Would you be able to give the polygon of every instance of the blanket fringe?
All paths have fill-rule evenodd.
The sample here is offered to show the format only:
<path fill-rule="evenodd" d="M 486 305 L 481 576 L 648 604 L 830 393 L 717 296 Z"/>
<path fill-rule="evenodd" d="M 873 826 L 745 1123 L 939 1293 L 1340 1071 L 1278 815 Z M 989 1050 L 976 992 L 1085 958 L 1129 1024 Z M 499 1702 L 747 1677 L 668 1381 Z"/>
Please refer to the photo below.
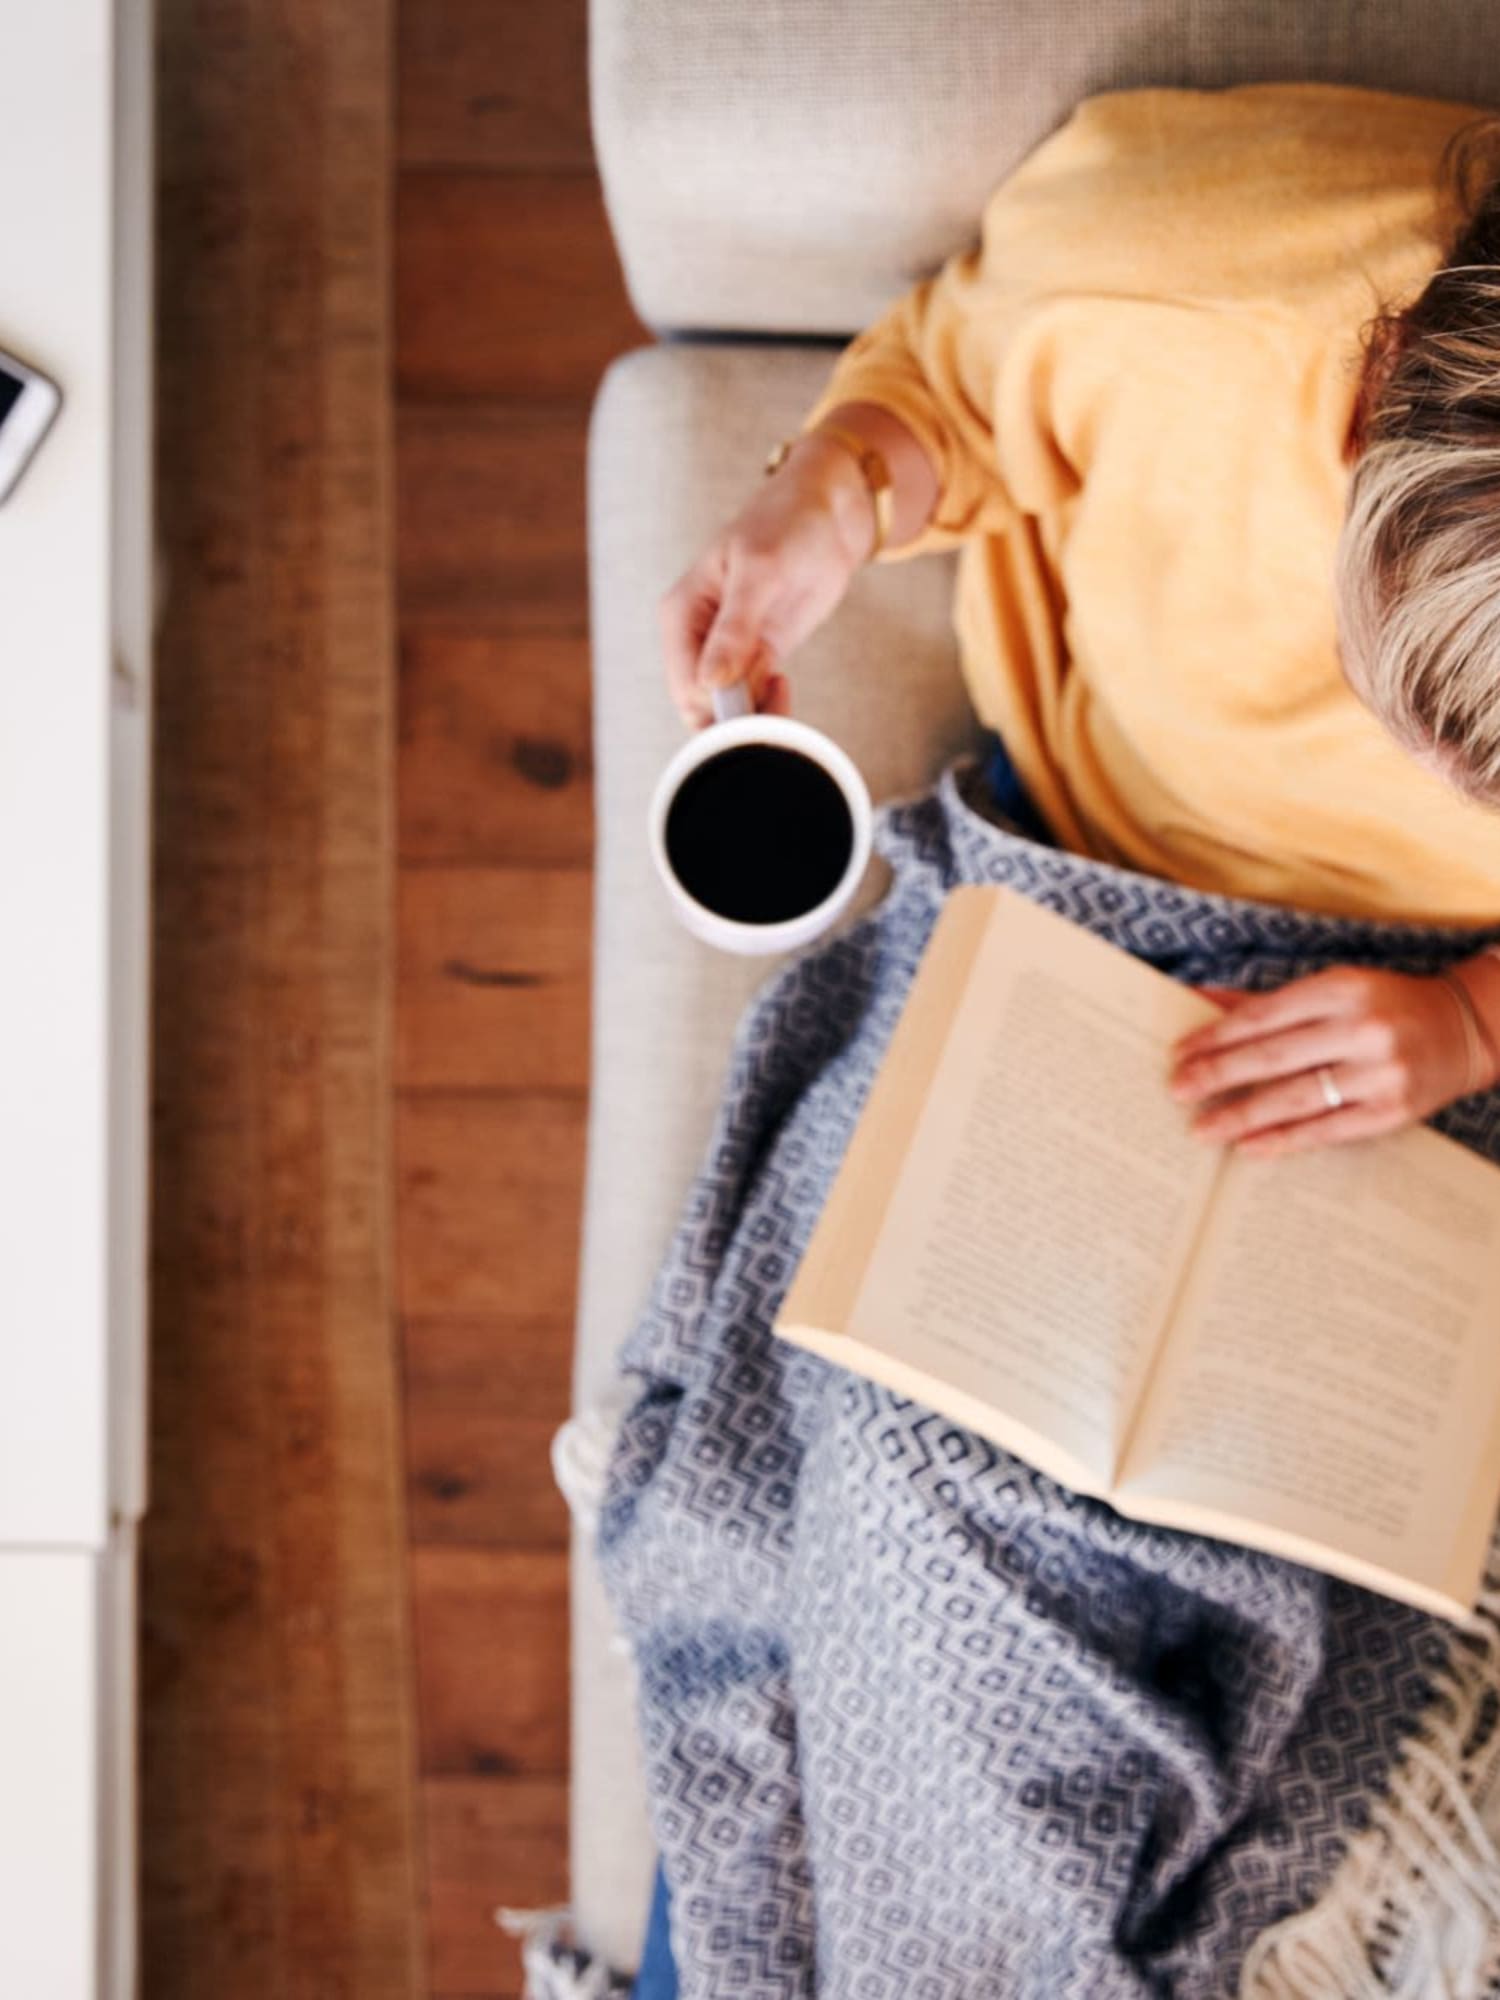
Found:
<path fill-rule="evenodd" d="M 507 1934 L 520 1939 L 525 1980 L 524 2000 L 627 2000 L 632 1982 L 611 1971 L 608 1966 L 581 1950 L 575 1943 L 571 1911 L 567 1906 L 528 1911 L 499 1908 L 495 1913 L 496 1922 Z"/>
<path fill-rule="evenodd" d="M 631 1402 L 627 1384 L 616 1384 L 611 1394 L 578 1411 L 561 1426 L 551 1440 L 550 1457 L 554 1479 L 580 1532 L 592 1543 L 597 1536 L 609 1461 L 624 1412 Z M 627 1637 L 612 1622 L 607 1651 L 633 1665 L 633 1649 Z"/>
<path fill-rule="evenodd" d="M 591 1538 L 597 1534 L 609 1460 L 622 1418 L 631 1401 L 627 1385 L 621 1384 L 572 1415 L 553 1436 L 549 1453 L 555 1481 L 579 1527 Z"/>
<path fill-rule="evenodd" d="M 1354 1837 L 1325 1892 L 1313 1905 L 1261 1933 L 1245 1957 L 1240 1986 L 1241 2000 L 1475 2000 L 1500 1992 L 1500 1727 L 1500 1582 L 1494 1548 L 1476 1612 L 1457 1631 L 1448 1661 L 1437 1675 L 1433 1700 L 1392 1771 L 1387 1792 L 1374 1806 L 1368 1826 Z"/>

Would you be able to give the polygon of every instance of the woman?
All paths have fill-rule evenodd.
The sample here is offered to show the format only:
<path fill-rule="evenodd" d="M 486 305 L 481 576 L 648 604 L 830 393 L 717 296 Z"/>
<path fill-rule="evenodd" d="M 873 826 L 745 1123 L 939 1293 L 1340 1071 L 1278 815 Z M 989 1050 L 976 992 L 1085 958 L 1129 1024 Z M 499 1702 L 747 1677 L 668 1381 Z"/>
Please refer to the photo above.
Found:
<path fill-rule="evenodd" d="M 995 740 L 996 802 L 1065 847 L 1213 891 L 1334 912 L 1482 925 L 1500 914 L 1500 176 L 1490 168 L 1500 123 L 1461 105 L 1338 86 L 1265 84 L 1223 91 L 1131 90 L 1089 98 L 990 197 L 979 247 L 952 258 L 848 346 L 781 465 L 662 600 L 669 686 L 686 721 L 708 720 L 711 688 L 745 680 L 761 710 L 788 712 L 787 656 L 834 610 L 861 563 L 959 547 L 955 625 L 972 697 Z M 1179 1044 L 1173 1082 L 1205 1140 L 1263 1154 L 1387 1133 L 1500 1078 L 1500 959 L 1484 952 L 1434 979 L 1339 966 L 1254 997 L 1224 993 L 1225 1015 Z M 870 484 L 872 446 L 890 475 L 889 532 L 880 545 Z"/>

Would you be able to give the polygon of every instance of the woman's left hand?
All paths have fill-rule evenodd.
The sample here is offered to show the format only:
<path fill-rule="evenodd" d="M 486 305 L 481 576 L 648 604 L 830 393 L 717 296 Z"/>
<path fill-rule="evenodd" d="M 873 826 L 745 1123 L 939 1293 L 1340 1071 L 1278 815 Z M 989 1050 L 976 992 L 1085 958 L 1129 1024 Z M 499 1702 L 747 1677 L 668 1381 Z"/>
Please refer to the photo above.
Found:
<path fill-rule="evenodd" d="M 1468 1053 L 1455 999 L 1438 978 L 1338 965 L 1262 993 L 1247 994 L 1221 988 L 1198 989 L 1227 1004 L 1222 1016 L 1174 1044 L 1169 1086 L 1180 1101 L 1211 1100 L 1192 1122 L 1193 1135 L 1259 1156 L 1376 1136 L 1420 1120 L 1466 1091 Z M 1329 1107 L 1316 1070 L 1327 1067 L 1344 1101 L 1338 1109 Z"/>

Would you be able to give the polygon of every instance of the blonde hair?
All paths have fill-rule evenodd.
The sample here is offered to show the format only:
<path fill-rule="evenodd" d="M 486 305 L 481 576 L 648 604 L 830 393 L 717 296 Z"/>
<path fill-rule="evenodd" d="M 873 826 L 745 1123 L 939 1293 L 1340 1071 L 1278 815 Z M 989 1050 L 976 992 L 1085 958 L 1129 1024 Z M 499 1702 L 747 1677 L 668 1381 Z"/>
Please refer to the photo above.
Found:
<path fill-rule="evenodd" d="M 1500 807 L 1500 116 L 1485 116 L 1452 135 L 1440 161 L 1439 214 L 1457 212 L 1439 239 L 1450 242 L 1446 258 L 1417 299 L 1400 313 L 1384 309 L 1361 329 L 1365 374 L 1354 422 L 1355 461 L 1335 561 L 1335 603 L 1341 653 L 1364 699 L 1404 748 L 1438 760 L 1448 781 L 1478 801 Z"/>

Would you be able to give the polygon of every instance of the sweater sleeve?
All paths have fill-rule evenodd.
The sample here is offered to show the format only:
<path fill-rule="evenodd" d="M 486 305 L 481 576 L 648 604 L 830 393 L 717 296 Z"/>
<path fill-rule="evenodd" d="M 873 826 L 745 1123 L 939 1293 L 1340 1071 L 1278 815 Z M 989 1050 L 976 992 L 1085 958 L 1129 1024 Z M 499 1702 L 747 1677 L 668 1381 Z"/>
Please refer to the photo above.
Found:
<path fill-rule="evenodd" d="M 983 290 L 982 251 L 978 247 L 952 256 L 935 275 L 916 283 L 839 354 L 827 384 L 801 422 L 807 432 L 842 403 L 867 400 L 888 409 L 914 433 L 937 470 L 939 491 L 930 520 L 916 538 L 880 552 L 877 562 L 896 561 L 953 547 L 967 538 L 1005 530 L 1018 511 L 1001 478 L 989 410 L 994 362 L 974 321 L 974 304 Z"/>

